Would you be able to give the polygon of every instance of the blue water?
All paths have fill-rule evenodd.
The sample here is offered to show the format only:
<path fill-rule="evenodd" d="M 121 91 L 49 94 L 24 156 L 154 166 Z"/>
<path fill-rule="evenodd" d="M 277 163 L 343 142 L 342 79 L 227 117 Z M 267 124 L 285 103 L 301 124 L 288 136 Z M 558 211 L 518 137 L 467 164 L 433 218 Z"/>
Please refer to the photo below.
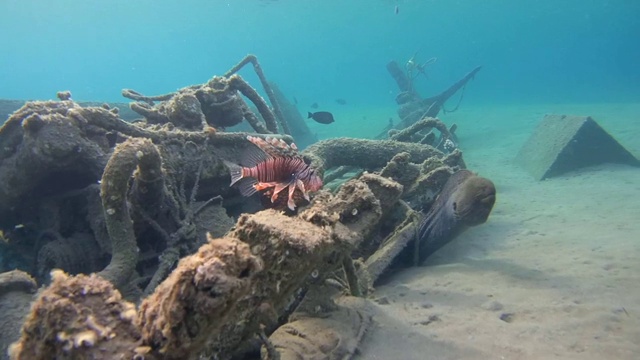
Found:
<path fill-rule="evenodd" d="M 223 73 L 249 52 L 257 55 L 268 77 L 278 83 L 287 94 L 306 104 L 344 98 L 352 105 L 393 105 L 397 88 L 384 66 L 392 58 L 402 64 L 417 51 L 419 61 L 435 56 L 439 60 L 428 68 L 429 78 L 418 82 L 417 87 L 426 95 L 439 92 L 477 65 L 484 67 L 465 94 L 465 101 L 472 103 L 550 103 L 634 101 L 640 100 L 640 0 L 542 0 L 536 1 L 480 0 L 285 0 L 275 1 L 241 0 L 234 1 L 204 0 L 175 1 L 127 0 L 84 1 L 78 0 L 1 0 L 0 8 L 0 98 L 23 99 L 50 99 L 59 90 L 70 89 L 76 100 L 122 101 L 121 88 L 132 88 L 147 94 L 161 94 L 191 84 L 204 82 L 212 76 Z M 258 88 L 258 82 L 249 70 L 241 73 Z"/>

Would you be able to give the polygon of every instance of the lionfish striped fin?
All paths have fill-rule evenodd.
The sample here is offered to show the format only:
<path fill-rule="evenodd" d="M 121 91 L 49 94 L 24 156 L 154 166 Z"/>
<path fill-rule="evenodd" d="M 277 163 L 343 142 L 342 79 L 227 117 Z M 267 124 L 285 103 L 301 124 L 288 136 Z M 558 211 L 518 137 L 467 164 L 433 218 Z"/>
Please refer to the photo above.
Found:
<path fill-rule="evenodd" d="M 242 166 L 250 168 L 256 166 L 260 163 L 270 158 L 270 155 L 268 154 L 256 144 L 249 144 L 242 153 L 240 160 Z"/>
<path fill-rule="evenodd" d="M 275 185 L 272 196 L 271 195 L 271 200 L 272 204 L 277 198 L 280 192 L 288 187 L 292 186 L 291 185 L 290 183 L 275 183 Z"/>
<path fill-rule="evenodd" d="M 302 180 L 298 179 L 296 181 L 296 185 L 295 185 L 302 193 L 306 201 L 310 201 L 310 198 L 308 192 L 305 188 L 305 186 Z"/>
<path fill-rule="evenodd" d="M 253 178 L 242 178 L 238 183 L 238 189 L 242 195 L 247 197 L 252 195 L 257 192 L 257 190 L 255 186 L 257 184 L 257 180 Z"/>
<path fill-rule="evenodd" d="M 293 185 L 289 186 L 288 199 L 287 205 L 290 210 L 294 211 L 296 207 L 296 205 L 294 199 L 294 193 L 296 188 L 295 185 L 291 184 Z"/>

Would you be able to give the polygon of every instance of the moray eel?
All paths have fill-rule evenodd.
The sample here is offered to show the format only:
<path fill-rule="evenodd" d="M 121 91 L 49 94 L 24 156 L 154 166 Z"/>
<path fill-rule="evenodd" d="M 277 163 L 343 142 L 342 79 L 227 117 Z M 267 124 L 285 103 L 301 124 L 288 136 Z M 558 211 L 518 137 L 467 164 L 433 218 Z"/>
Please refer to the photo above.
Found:
<path fill-rule="evenodd" d="M 496 190 L 494 185 L 490 180 L 477 176 L 469 170 L 459 170 L 450 177 L 428 212 L 419 225 L 414 257 L 415 262 L 420 263 L 469 227 L 475 226 L 486 222 L 496 200 Z"/>

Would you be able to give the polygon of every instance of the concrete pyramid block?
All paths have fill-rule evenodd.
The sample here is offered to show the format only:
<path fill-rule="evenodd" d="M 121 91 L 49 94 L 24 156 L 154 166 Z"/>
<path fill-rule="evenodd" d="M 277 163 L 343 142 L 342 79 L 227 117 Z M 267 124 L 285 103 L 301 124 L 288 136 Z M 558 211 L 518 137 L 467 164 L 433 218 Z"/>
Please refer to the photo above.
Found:
<path fill-rule="evenodd" d="M 530 173 L 537 179 L 541 180 L 584 167 L 605 163 L 617 163 L 640 166 L 640 161 L 620 144 L 590 117 L 586 116 L 546 115 L 518 153 L 516 160 Z"/>

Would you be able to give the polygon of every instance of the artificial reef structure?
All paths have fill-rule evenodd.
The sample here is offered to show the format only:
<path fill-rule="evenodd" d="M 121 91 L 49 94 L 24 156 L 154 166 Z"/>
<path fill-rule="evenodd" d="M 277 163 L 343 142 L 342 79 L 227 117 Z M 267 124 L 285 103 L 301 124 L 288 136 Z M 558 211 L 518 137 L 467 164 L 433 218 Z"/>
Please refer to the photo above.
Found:
<path fill-rule="evenodd" d="M 247 135 L 292 143 L 292 132 L 305 132 L 305 127 L 286 118 L 255 57 L 250 55 L 222 76 L 161 96 L 146 96 L 129 89 L 122 94 L 135 101 L 130 107 L 143 118 L 130 123 L 121 119 L 117 107 L 78 105 L 67 91 L 58 94 L 59 101 L 30 101 L 11 115 L 0 130 L 0 219 L 3 272 L 0 276 L 0 347 L 12 359 L 238 359 L 256 357 L 267 359 L 347 359 L 353 355 L 372 320 L 367 296 L 382 273 L 409 256 L 417 264 L 434 247 L 425 245 L 435 228 L 446 230 L 439 236 L 450 239 L 457 232 L 486 221 L 496 196 L 487 185 L 481 191 L 461 181 L 451 185 L 444 200 L 435 201 L 448 180 L 474 178 L 473 174 L 451 177 L 466 167 L 457 147 L 447 127 L 434 117 L 423 117 L 384 140 L 342 138 L 317 141 L 298 154 L 326 181 L 340 184 L 319 191 L 292 212 L 269 207 L 257 196 L 245 197 L 229 185 L 229 171 L 224 162 L 237 162 L 248 146 Z M 235 72 L 244 65 L 252 64 L 262 81 L 270 104 Z M 473 223 L 447 206 L 464 202 L 473 210 Z M 438 129 L 444 152 L 424 141 L 431 129 Z M 246 120 L 252 132 L 224 132 Z M 338 181 L 347 167 L 360 169 L 351 179 Z M 423 215 L 435 204 L 442 210 L 431 216 Z"/>

